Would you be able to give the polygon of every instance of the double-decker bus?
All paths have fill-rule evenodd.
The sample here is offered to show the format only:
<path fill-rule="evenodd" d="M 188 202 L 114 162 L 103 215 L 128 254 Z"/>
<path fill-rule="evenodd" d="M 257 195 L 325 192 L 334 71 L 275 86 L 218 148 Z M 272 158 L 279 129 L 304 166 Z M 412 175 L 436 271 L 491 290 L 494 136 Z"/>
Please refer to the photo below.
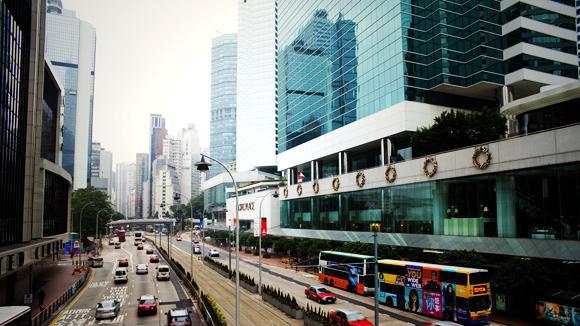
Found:
<path fill-rule="evenodd" d="M 116 234 L 118 238 L 119 242 L 125 242 L 126 240 L 126 230 L 123 229 L 123 228 L 119 228 L 121 229 L 118 229 Z"/>
<path fill-rule="evenodd" d="M 0 308 L 0 326 L 6 325 L 15 326 L 27 326 L 31 325 L 32 321 L 31 316 L 31 311 L 30 307 L 26 306 L 5 306 Z"/>
<path fill-rule="evenodd" d="M 374 274 L 370 274 L 374 271 L 374 256 L 369 256 L 333 251 L 321 251 L 319 255 L 319 281 L 330 286 L 344 289 L 358 294 L 367 295 L 374 292 Z"/>
<path fill-rule="evenodd" d="M 384 259 L 378 261 L 379 295 L 379 301 L 384 304 L 406 310 L 467 325 L 485 324 L 491 321 L 491 295 L 488 270 L 413 262 Z"/>

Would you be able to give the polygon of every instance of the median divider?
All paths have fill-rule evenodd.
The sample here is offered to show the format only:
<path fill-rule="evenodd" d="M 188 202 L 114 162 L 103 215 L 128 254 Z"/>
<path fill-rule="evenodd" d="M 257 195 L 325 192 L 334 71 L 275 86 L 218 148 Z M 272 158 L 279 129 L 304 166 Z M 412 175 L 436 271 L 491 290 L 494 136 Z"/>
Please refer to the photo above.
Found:
<path fill-rule="evenodd" d="M 162 256 L 170 265 L 178 276 L 183 282 L 196 302 L 198 303 L 202 316 L 208 325 L 217 326 L 227 326 L 227 322 L 225 317 L 221 310 L 211 295 L 202 291 L 201 290 L 192 275 L 188 272 L 186 272 L 184 267 L 177 261 L 168 257 L 166 250 L 158 246 L 155 242 L 154 245 Z"/>
<path fill-rule="evenodd" d="M 235 276 L 236 272 L 234 269 L 230 272 L 227 265 L 213 259 L 213 258 L 205 256 L 203 260 L 207 263 L 206 266 L 207 266 L 215 271 L 219 274 L 225 277 L 230 279 L 235 283 Z M 252 293 L 258 293 L 258 287 L 255 282 L 254 278 L 240 271 L 240 286 L 248 291 Z"/>

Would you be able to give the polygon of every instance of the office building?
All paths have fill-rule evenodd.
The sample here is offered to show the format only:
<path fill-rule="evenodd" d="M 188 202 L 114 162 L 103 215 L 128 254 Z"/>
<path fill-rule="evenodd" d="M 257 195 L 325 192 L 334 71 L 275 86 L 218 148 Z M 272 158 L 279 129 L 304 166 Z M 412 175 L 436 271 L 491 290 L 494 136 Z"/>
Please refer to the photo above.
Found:
<path fill-rule="evenodd" d="M 112 152 L 105 150 L 100 143 L 92 143 L 91 164 L 91 185 L 97 189 L 106 193 L 110 199 L 113 199 L 113 182 L 112 159 Z"/>
<path fill-rule="evenodd" d="M 153 194 L 153 188 L 151 187 L 151 183 L 153 179 L 153 163 L 159 156 L 163 154 L 163 142 L 167 135 L 167 131 L 165 128 L 165 118 L 158 114 L 150 114 L 150 133 L 149 156 L 148 170 L 149 174 L 147 175 L 146 179 L 149 183 L 147 195 L 147 204 L 146 209 L 142 210 L 149 216 L 152 208 L 151 206 Z"/>
<path fill-rule="evenodd" d="M 46 58 L 53 65 L 57 78 L 65 88 L 64 95 L 65 99 L 63 135 L 63 166 L 73 177 L 74 189 L 85 188 L 90 182 L 90 161 L 92 138 L 93 108 L 96 46 L 96 31 L 92 25 L 76 17 L 75 12 L 62 8 L 62 1 L 54 1 L 50 0 L 47 8 L 46 21 Z"/>
<path fill-rule="evenodd" d="M 145 153 L 136 153 L 135 176 L 135 196 L 134 209 L 136 218 L 145 218 L 149 217 L 148 205 L 149 201 L 149 189 L 148 185 L 149 177 L 149 155 Z"/>
<path fill-rule="evenodd" d="M 210 133 L 210 156 L 222 162 L 227 165 L 236 159 L 236 85 L 237 63 L 237 38 L 236 34 L 225 34 L 212 40 L 211 78 Z M 217 167 L 210 172 L 210 176 L 215 176 L 224 170 L 220 167 Z"/>
<path fill-rule="evenodd" d="M 116 166 L 116 185 L 115 190 L 116 199 L 115 201 L 117 210 L 125 216 L 128 217 L 134 217 L 134 212 L 135 202 L 134 197 L 136 181 L 135 177 L 136 167 L 135 163 L 126 163 L 118 163 Z"/>
<path fill-rule="evenodd" d="M 238 0 L 238 33 L 237 100 L 236 113 L 237 117 L 236 136 L 236 160 L 237 170 L 245 171 L 255 168 L 276 166 L 277 124 L 276 79 L 276 32 L 275 19 L 276 11 L 275 0 L 254 0 L 250 1 Z"/>
<path fill-rule="evenodd" d="M 164 155 L 160 155 L 153 163 L 153 181 L 152 185 L 153 193 L 153 200 L 152 205 L 153 209 L 152 216 L 159 218 L 166 218 L 171 217 L 171 206 L 176 205 L 180 203 L 180 198 L 179 179 L 176 168 L 169 158 Z"/>
<path fill-rule="evenodd" d="M 181 144 L 181 149 L 182 159 L 180 184 L 181 192 L 181 202 L 185 204 L 189 202 L 191 198 L 199 195 L 201 191 L 201 174 L 194 165 L 201 157 L 201 147 L 198 132 L 194 124 L 189 124 L 188 128 L 182 128 L 179 133 L 178 138 Z"/>
<path fill-rule="evenodd" d="M 347 2 L 279 0 L 278 5 L 278 170 L 283 172 L 290 185 L 281 189 L 281 227 L 272 231 L 279 235 L 369 242 L 372 238 L 368 230 L 371 222 L 381 222 L 379 242 L 383 244 L 445 250 L 462 249 L 493 253 L 563 259 L 579 259 L 579 209 L 561 203 L 580 201 L 580 194 L 573 185 L 578 177 L 579 149 L 567 140 L 580 138 L 578 126 L 564 126 L 580 122 L 578 111 L 578 65 L 576 45 L 575 8 L 563 1 L 486 1 L 375 1 L 362 6 Z M 435 117 L 452 109 L 478 111 L 490 107 L 506 115 L 509 122 L 509 134 L 521 137 L 502 139 L 483 145 L 491 154 L 491 166 L 486 170 L 478 169 L 471 158 L 478 153 L 473 147 L 433 155 L 429 161 L 413 152 L 411 137 L 418 128 L 432 125 Z M 422 166 L 432 166 L 438 161 L 437 170 L 423 171 Z"/>
<path fill-rule="evenodd" d="M 72 177 L 63 167 L 60 158 L 60 124 L 64 90 L 49 62 L 45 61 L 43 40 L 45 29 L 45 2 L 41 0 L 23 1 L 6 0 L 0 2 L 0 12 L 2 48 L 0 63 L 2 77 L 0 81 L 0 136 L 0 200 L 2 207 L 0 218 L 0 306 L 23 305 L 24 293 L 35 293 L 38 289 L 35 279 L 42 267 L 58 263 L 58 251 L 69 238 L 71 214 Z"/>
<path fill-rule="evenodd" d="M 174 180 L 172 184 L 173 190 L 173 196 L 177 204 L 181 203 L 181 191 L 182 167 L 183 155 L 181 151 L 181 140 L 168 136 L 163 142 L 163 150 L 164 154 L 165 162 L 164 164 L 168 165 L 172 176 Z"/>

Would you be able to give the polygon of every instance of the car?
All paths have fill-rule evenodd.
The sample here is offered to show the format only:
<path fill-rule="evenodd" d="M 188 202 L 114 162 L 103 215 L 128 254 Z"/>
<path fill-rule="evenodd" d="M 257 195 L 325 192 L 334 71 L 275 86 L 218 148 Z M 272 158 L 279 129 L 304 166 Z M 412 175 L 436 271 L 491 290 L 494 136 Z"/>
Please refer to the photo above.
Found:
<path fill-rule="evenodd" d="M 192 321 L 189 315 L 189 311 L 185 309 L 171 309 L 166 313 L 167 317 L 167 325 L 170 326 L 188 326 L 192 325 Z"/>
<path fill-rule="evenodd" d="M 88 260 L 89 266 L 94 268 L 99 267 L 103 267 L 103 258 L 99 256 L 90 256 Z"/>
<path fill-rule="evenodd" d="M 147 247 L 146 250 L 146 254 L 153 254 L 154 252 L 153 248 L 149 247 Z"/>
<path fill-rule="evenodd" d="M 308 299 L 311 299 L 319 303 L 335 303 L 336 301 L 336 296 L 332 292 L 328 291 L 325 287 L 317 285 L 313 285 L 305 289 L 305 294 Z"/>
<path fill-rule="evenodd" d="M 121 267 L 127 267 L 129 266 L 129 262 L 127 258 L 120 258 L 118 261 L 118 266 Z"/>
<path fill-rule="evenodd" d="M 155 296 L 151 295 L 147 294 L 149 295 L 141 295 L 141 296 L 138 300 L 138 311 L 137 309 L 138 316 L 146 315 L 149 314 L 153 314 L 153 315 L 157 314 L 157 299 Z"/>
<path fill-rule="evenodd" d="M 128 281 L 128 272 L 126 268 L 122 267 L 115 269 L 114 278 L 114 282 L 115 284 L 120 283 L 127 283 Z"/>
<path fill-rule="evenodd" d="M 177 235 L 176 237 L 176 241 L 182 241 L 182 239 L 180 235 Z"/>
<path fill-rule="evenodd" d="M 219 251 L 216 249 L 211 249 L 209 250 L 207 255 L 210 257 L 219 257 Z"/>
<path fill-rule="evenodd" d="M 149 259 L 150 263 L 159 263 L 159 256 L 152 254 L 154 255 L 150 255 Z"/>
<path fill-rule="evenodd" d="M 121 243 L 119 242 L 115 242 L 115 249 L 120 249 L 121 247 Z"/>
<path fill-rule="evenodd" d="M 137 250 L 143 250 L 144 248 L 143 244 L 139 244 L 137 248 Z"/>
<path fill-rule="evenodd" d="M 108 244 L 111 245 L 115 245 L 115 242 L 113 238 L 110 238 Z"/>
<path fill-rule="evenodd" d="M 148 274 L 148 266 L 145 264 L 138 264 L 136 267 L 136 274 Z"/>
<path fill-rule="evenodd" d="M 373 326 L 373 323 L 368 320 L 363 314 L 357 311 L 344 309 L 338 309 L 335 311 L 331 311 L 328 313 L 328 317 L 332 323 L 339 325 L 352 326 Z"/>
<path fill-rule="evenodd" d="M 142 243 L 142 241 L 140 240 L 135 240 L 134 243 L 135 246 L 141 245 Z"/>
<path fill-rule="evenodd" d="M 194 254 L 201 254 L 201 247 L 197 245 L 195 245 L 194 248 Z"/>
<path fill-rule="evenodd" d="M 161 265 L 157 266 L 156 278 L 158 281 L 161 280 L 170 280 L 170 269 L 168 265 Z"/>
<path fill-rule="evenodd" d="M 105 300 L 100 302 L 96 305 L 95 319 L 98 319 L 96 320 L 102 319 L 115 318 L 119 315 L 120 309 L 120 302 L 116 300 Z"/>

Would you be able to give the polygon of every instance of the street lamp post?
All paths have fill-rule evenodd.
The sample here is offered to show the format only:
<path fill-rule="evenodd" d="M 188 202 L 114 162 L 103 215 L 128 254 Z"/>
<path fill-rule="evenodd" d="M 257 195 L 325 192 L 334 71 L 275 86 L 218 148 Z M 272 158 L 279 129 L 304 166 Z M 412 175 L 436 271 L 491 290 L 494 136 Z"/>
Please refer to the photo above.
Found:
<path fill-rule="evenodd" d="M 270 195 L 271 193 L 274 198 L 275 198 L 279 197 L 276 189 L 269 192 L 269 193 L 262 197 L 259 207 L 258 224 L 259 230 L 258 228 L 259 238 L 259 248 L 258 252 L 259 256 L 259 278 L 258 289 L 260 296 L 262 293 L 262 262 L 261 241 L 262 243 L 261 221 L 262 217 L 261 210 L 264 199 Z"/>
<path fill-rule="evenodd" d="M 104 208 L 100 210 L 99 210 L 96 217 L 96 222 L 95 239 L 95 243 L 97 255 L 98 255 L 99 251 L 99 244 L 98 246 L 97 241 L 99 234 L 98 228 L 99 222 L 99 216 L 101 212 L 106 210 L 109 208 Z"/>
<path fill-rule="evenodd" d="M 92 202 L 88 202 L 90 203 L 86 203 L 81 209 L 79 220 L 79 264 L 83 263 L 82 262 L 82 259 L 81 261 L 82 255 L 82 218 L 84 209 L 89 206 L 94 206 L 94 203 Z"/>
<path fill-rule="evenodd" d="M 378 274 L 378 233 L 380 229 L 380 223 L 371 223 L 371 229 L 373 233 L 374 241 L 374 284 L 375 288 L 374 299 L 374 324 L 379 326 L 379 317 L 378 294 L 379 287 Z"/>
<path fill-rule="evenodd" d="M 209 169 L 210 163 L 205 162 L 205 157 L 216 162 L 225 169 L 225 170 L 229 175 L 233 183 L 236 196 L 235 199 L 235 213 L 236 225 L 235 229 L 236 237 L 236 286 L 235 325 L 240 326 L 240 322 L 241 318 L 240 313 L 240 297 L 239 266 L 239 223 L 238 200 L 238 190 L 236 182 L 233 176 L 229 170 L 222 162 L 207 155 L 201 153 L 201 161 L 194 163 L 198 171 L 203 172 L 207 172 Z"/>

